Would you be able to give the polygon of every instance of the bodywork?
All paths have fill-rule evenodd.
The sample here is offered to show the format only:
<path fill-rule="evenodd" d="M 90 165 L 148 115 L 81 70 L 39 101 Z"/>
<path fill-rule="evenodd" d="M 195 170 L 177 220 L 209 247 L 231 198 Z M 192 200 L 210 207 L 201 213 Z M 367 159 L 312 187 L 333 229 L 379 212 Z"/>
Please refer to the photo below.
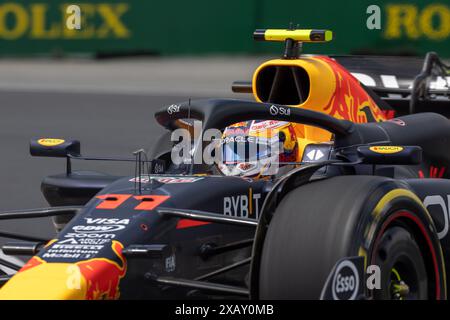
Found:
<path fill-rule="evenodd" d="M 410 115 L 390 120 L 397 113 L 401 115 L 408 113 L 403 107 L 397 109 L 390 99 L 367 88 L 333 58 L 319 56 L 272 60 L 261 65 L 255 72 L 252 82 L 235 86 L 236 91 L 253 92 L 256 101 L 215 99 L 183 102 L 166 107 L 155 113 L 156 120 L 170 132 L 179 128 L 191 128 L 186 119 L 202 121 L 202 132 L 211 128 L 222 129 L 240 121 L 263 120 L 285 121 L 296 123 L 302 159 L 291 172 L 267 179 L 221 176 L 209 165 L 203 163 L 192 165 L 182 172 L 170 162 L 171 142 L 163 140 L 151 160 L 141 159 L 139 151 L 130 161 L 135 163 L 136 175 L 127 177 L 109 176 L 91 173 L 71 172 L 70 161 L 83 158 L 78 152 L 70 153 L 66 148 L 62 154 L 68 162 L 67 173 L 44 178 L 42 190 L 53 210 L 2 213 L 0 219 L 54 215 L 62 218 L 61 229 L 56 238 L 27 251 L 37 254 L 10 279 L 4 279 L 0 299 L 61 299 L 208 298 L 219 297 L 246 298 L 258 296 L 251 292 L 258 263 L 258 247 L 264 234 L 263 229 L 275 207 L 288 192 L 314 180 L 349 174 L 382 176 L 400 180 L 420 198 L 430 211 L 438 229 L 445 257 L 450 254 L 450 248 L 447 237 L 449 227 L 448 208 L 450 185 L 447 179 L 450 162 L 450 122 L 442 115 L 427 113 Z M 392 146 L 419 146 L 423 153 L 423 161 L 401 160 L 388 152 L 373 152 L 386 159 L 382 164 L 365 161 L 358 149 L 362 146 Z M 41 153 L 56 154 L 57 146 L 36 146 Z M 430 97 L 426 94 L 409 90 L 420 104 Z M 434 112 L 442 101 L 428 103 Z M 319 159 L 310 159 L 318 149 L 323 156 Z M 202 153 L 204 146 L 200 140 L 195 150 Z M 422 89 L 422 82 L 416 80 L 414 88 Z M 156 170 L 158 163 L 165 169 Z"/>

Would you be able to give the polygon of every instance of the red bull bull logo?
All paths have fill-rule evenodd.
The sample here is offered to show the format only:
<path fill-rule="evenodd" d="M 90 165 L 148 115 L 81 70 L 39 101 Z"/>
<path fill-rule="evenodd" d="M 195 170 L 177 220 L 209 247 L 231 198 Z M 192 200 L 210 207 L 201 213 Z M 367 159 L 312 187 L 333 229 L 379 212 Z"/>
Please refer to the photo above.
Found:
<path fill-rule="evenodd" d="M 359 81 L 345 70 L 343 67 L 328 57 L 318 57 L 322 60 L 333 66 L 331 67 L 335 76 L 336 86 L 335 90 L 329 102 L 325 108 L 324 111 L 334 117 L 347 120 L 358 123 L 381 121 L 387 120 L 386 116 L 369 95 L 365 92 L 363 88 L 359 86 Z"/>
<path fill-rule="evenodd" d="M 112 249 L 121 261 L 121 263 L 119 264 L 111 260 L 103 258 L 96 258 L 76 263 L 82 276 L 86 282 L 86 299 L 90 300 L 105 299 L 118 299 L 120 295 L 119 288 L 120 280 L 125 276 L 127 267 L 125 259 L 122 254 L 123 246 L 119 241 L 112 241 Z"/>
<path fill-rule="evenodd" d="M 35 300 L 50 299 L 117 299 L 120 295 L 119 286 L 121 279 L 125 276 L 127 268 L 127 264 L 122 252 L 123 246 L 120 242 L 113 240 L 111 246 L 113 252 L 117 258 L 113 260 L 105 258 L 95 258 L 74 263 L 52 262 L 45 261 L 41 258 L 36 256 L 30 259 L 19 272 L 0 289 L 0 299 L 12 299 L 16 300 L 31 299 Z"/>

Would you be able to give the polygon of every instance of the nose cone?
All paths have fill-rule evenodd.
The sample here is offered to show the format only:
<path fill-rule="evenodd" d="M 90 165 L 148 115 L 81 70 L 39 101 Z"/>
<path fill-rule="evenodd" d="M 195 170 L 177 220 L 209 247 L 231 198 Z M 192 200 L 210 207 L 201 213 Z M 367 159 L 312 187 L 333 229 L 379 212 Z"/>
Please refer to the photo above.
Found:
<path fill-rule="evenodd" d="M 119 288 L 120 280 L 126 275 L 126 262 L 122 254 L 123 245 L 116 241 L 113 241 L 112 248 L 120 260 L 120 263 L 106 258 L 95 258 L 74 263 L 49 263 L 38 257 L 34 257 L 15 275 L 0 290 L 0 300 L 71 300 L 118 299 L 120 295 Z"/>
<path fill-rule="evenodd" d="M 86 290 L 86 283 L 80 276 L 78 286 L 70 286 L 70 271 L 73 265 L 65 263 L 45 263 L 28 270 L 17 273 L 13 278 L 6 283 L 0 291 L 0 300 L 66 300 L 73 299 L 80 300 L 84 298 Z"/>
<path fill-rule="evenodd" d="M 78 274 L 76 265 L 65 263 L 42 263 L 29 269 L 22 270 L 19 272 L 0 289 L 0 300 L 55 300 L 84 299 L 87 289 L 86 281 Z"/>

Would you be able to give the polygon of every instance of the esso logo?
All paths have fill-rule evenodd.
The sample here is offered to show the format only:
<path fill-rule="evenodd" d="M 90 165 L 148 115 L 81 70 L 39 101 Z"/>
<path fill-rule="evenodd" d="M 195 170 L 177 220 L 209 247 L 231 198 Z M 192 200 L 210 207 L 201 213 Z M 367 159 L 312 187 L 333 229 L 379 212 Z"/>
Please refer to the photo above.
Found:
<path fill-rule="evenodd" d="M 353 275 L 349 276 L 343 276 L 339 273 L 336 280 L 336 291 L 338 294 L 341 293 L 349 292 L 349 291 L 353 292 L 355 288 L 355 278 Z"/>
<path fill-rule="evenodd" d="M 359 290 L 359 275 L 355 266 L 352 261 L 346 260 L 338 265 L 334 274 L 332 286 L 332 294 L 334 300 L 354 300 Z"/>

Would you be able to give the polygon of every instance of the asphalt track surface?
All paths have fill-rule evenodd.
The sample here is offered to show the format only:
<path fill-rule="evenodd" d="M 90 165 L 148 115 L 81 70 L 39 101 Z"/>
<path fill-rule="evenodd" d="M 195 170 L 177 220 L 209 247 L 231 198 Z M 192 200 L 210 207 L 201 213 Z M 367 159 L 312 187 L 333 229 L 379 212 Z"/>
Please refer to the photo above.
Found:
<path fill-rule="evenodd" d="M 0 92 L 0 135 L 2 142 L 0 152 L 0 203 L 1 210 L 43 207 L 48 206 L 40 191 L 40 181 L 46 175 L 64 172 L 66 162 L 62 159 L 30 157 L 28 147 L 30 137 L 59 137 L 79 139 L 81 143 L 82 153 L 88 155 L 128 155 L 140 148 L 148 149 L 158 135 L 162 131 L 153 118 L 153 112 L 164 105 L 185 99 L 181 97 L 170 97 L 100 94 Z M 0 221 L 1 229 L 37 236 L 52 237 L 53 229 L 49 219 L 40 219 L 36 221 L 25 220 L 11 222 Z M 77 161 L 73 169 L 85 169 L 124 174 L 133 174 L 134 164 Z"/>
<path fill-rule="evenodd" d="M 163 106 L 193 98 L 222 97 L 244 98 L 231 92 L 230 85 L 233 80 L 248 80 L 259 61 L 249 58 L 238 59 L 208 58 L 178 59 L 168 59 L 92 61 L 88 60 L 0 60 L 0 211 L 48 207 L 40 189 L 41 180 L 44 176 L 65 172 L 65 159 L 30 157 L 29 152 L 29 139 L 35 137 L 58 137 L 81 140 L 81 154 L 96 156 L 130 156 L 133 151 L 142 148 L 148 151 L 163 129 L 154 120 L 154 112 Z M 50 218 L 7 221 L 0 219 L 0 230 L 51 239 L 55 232 Z M 92 170 L 121 175 L 134 175 L 134 163 L 74 161 L 73 169 Z M 0 239 L 0 244 L 12 240 Z"/>
<path fill-rule="evenodd" d="M 28 147 L 30 137 L 61 137 L 81 140 L 82 153 L 86 155 L 119 156 L 131 156 L 132 152 L 140 148 L 149 150 L 155 140 L 162 131 L 161 127 L 154 121 L 153 112 L 162 106 L 186 100 L 184 96 L 168 96 L 116 94 L 102 94 L 86 93 L 82 94 L 42 92 L 0 92 L 0 178 L 0 211 L 16 209 L 38 208 L 48 206 L 40 191 L 41 179 L 47 175 L 65 172 L 65 159 L 30 157 Z M 0 221 L 0 230 L 42 237 L 51 239 L 55 234 L 50 218 L 7 221 Z M 78 169 L 95 170 L 108 173 L 128 175 L 134 174 L 134 163 L 74 161 L 74 170 Z M 0 239 L 1 244 L 6 239 Z"/>

